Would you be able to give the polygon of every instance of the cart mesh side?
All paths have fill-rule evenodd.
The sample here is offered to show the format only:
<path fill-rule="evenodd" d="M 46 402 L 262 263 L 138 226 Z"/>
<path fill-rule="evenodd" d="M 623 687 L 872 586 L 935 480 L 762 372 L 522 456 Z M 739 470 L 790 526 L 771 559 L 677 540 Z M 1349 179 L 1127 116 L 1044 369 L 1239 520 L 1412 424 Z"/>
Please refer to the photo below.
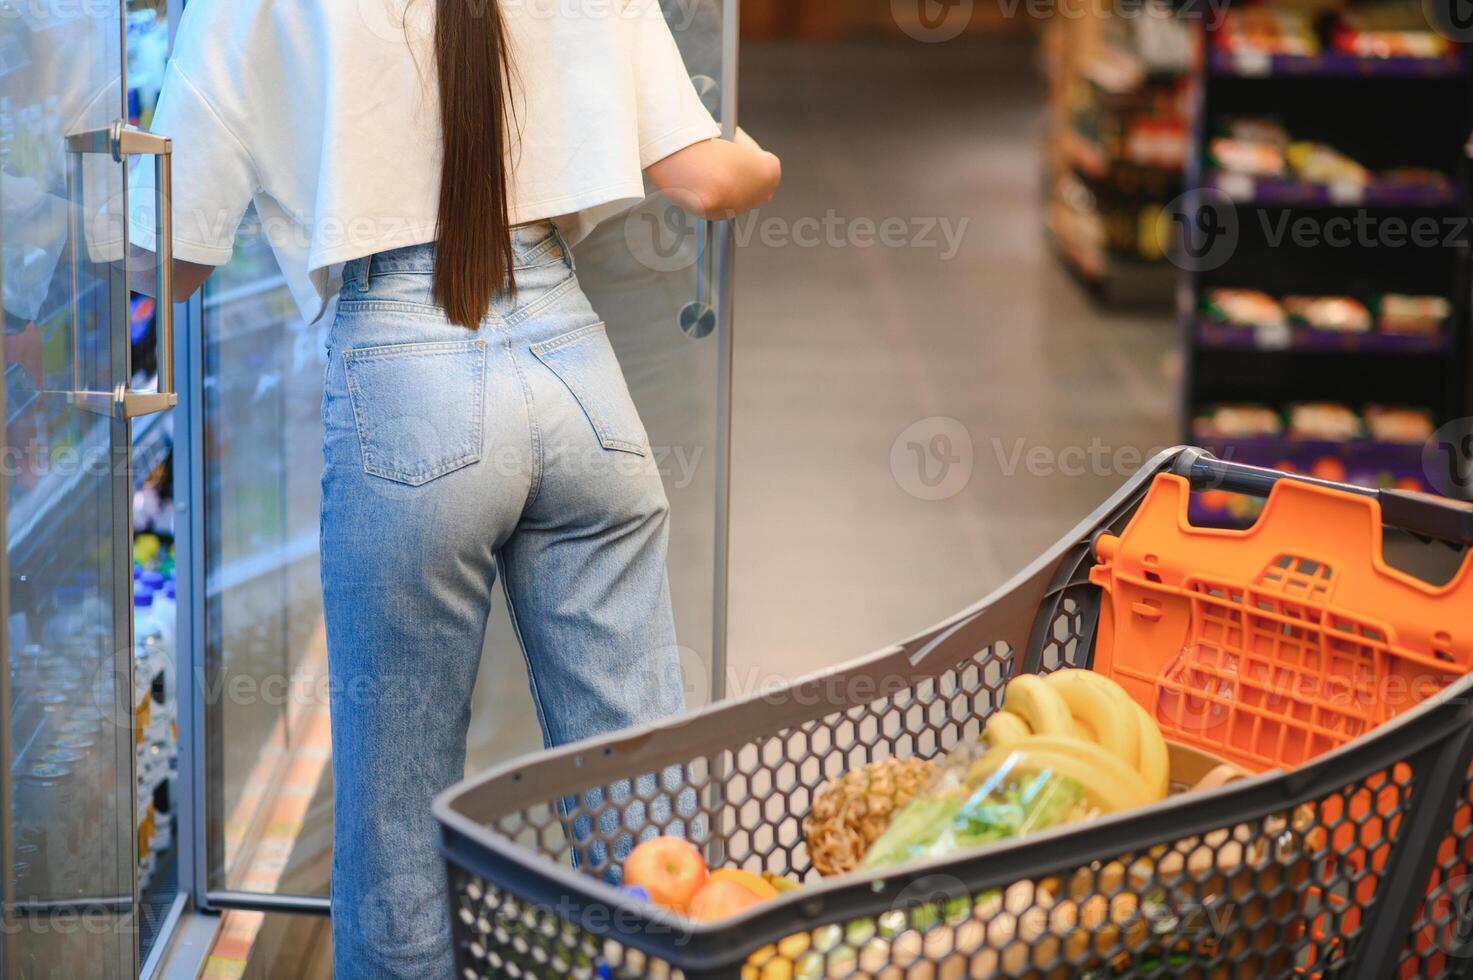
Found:
<path fill-rule="evenodd" d="M 1014 673 L 1090 665 L 1099 613 L 1099 591 L 1088 583 L 1091 539 L 1098 530 L 1119 531 L 1144 492 L 1146 472 L 993 599 L 905 644 L 787 688 L 629 734 L 558 750 L 459 787 L 436 804 L 445 835 L 458 975 L 467 980 L 504 977 L 841 978 L 908 980 L 1002 976 L 1278 977 L 1337 974 L 1368 961 L 1400 964 L 1404 976 L 1437 976 L 1468 951 L 1447 946 L 1466 860 L 1473 850 L 1466 810 L 1473 739 L 1466 699 L 1473 677 L 1385 728 L 1286 775 L 1277 772 L 1151 808 L 1004 844 L 959 859 L 824 880 L 809 866 L 801 822 L 820 786 L 845 771 L 886 757 L 934 757 L 979 734 Z M 699 927 L 623 896 L 612 886 L 633 843 L 667 832 L 698 842 L 710 863 L 786 875 L 807 885 L 727 924 Z"/>

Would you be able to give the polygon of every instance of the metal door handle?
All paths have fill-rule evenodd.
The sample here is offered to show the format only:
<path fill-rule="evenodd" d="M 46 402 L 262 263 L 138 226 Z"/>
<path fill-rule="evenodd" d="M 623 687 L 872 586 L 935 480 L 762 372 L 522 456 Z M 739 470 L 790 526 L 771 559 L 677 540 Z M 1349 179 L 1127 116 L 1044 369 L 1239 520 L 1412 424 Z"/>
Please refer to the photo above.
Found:
<path fill-rule="evenodd" d="M 712 334 L 717 326 L 717 316 L 714 300 L 714 265 L 717 260 L 716 247 L 718 235 L 725 233 L 727 222 L 697 219 L 699 223 L 697 234 L 697 250 L 695 266 L 695 300 L 685 305 L 680 312 L 679 321 L 681 329 L 693 339 L 702 339 Z"/>
<path fill-rule="evenodd" d="M 122 384 L 113 392 L 75 391 L 72 400 L 81 407 L 102 414 L 129 419 L 169 409 L 177 404 L 174 370 L 173 238 L 172 225 L 172 140 L 168 137 L 139 130 L 119 119 L 107 128 L 68 135 L 67 140 L 68 151 L 76 155 L 108 154 L 120 163 L 126 155 L 154 156 L 155 173 L 156 275 L 156 307 L 155 316 L 158 374 L 157 388 L 153 391 L 136 390 Z M 122 242 L 126 265 L 131 227 L 126 205 L 128 190 L 125 182 Z M 80 319 L 75 319 L 73 328 L 74 344 L 79 343 Z"/>

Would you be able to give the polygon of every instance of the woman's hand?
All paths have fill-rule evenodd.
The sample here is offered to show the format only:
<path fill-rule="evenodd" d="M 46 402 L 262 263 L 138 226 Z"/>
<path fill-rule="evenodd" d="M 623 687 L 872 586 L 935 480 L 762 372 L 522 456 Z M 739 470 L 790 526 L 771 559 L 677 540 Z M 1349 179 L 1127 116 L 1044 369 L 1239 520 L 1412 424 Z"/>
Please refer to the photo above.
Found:
<path fill-rule="evenodd" d="M 655 186 L 681 208 L 700 217 L 713 220 L 727 219 L 767 203 L 781 182 L 781 163 L 778 157 L 762 149 L 744 130 L 738 129 L 734 140 L 715 139 L 689 146 L 652 165 L 645 171 Z"/>

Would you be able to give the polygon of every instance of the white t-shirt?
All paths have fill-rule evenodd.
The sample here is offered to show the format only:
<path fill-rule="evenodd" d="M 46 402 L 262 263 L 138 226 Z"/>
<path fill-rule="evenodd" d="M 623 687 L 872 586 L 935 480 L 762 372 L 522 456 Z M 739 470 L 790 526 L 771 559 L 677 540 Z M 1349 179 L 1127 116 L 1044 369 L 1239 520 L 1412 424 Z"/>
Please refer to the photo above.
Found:
<path fill-rule="evenodd" d="M 191 0 L 183 16 L 151 129 L 172 137 L 175 257 L 213 266 L 229 261 L 236 230 L 251 201 L 305 318 L 316 319 L 336 290 L 342 262 L 435 238 L 441 160 L 438 97 L 432 40 L 435 0 Z M 517 119 L 510 193 L 512 224 L 554 218 L 572 241 L 645 196 L 642 169 L 685 147 L 721 134 L 697 95 L 657 0 L 500 0 L 514 72 L 511 94 Z M 153 242 L 152 167 L 136 166 L 132 241 Z"/>

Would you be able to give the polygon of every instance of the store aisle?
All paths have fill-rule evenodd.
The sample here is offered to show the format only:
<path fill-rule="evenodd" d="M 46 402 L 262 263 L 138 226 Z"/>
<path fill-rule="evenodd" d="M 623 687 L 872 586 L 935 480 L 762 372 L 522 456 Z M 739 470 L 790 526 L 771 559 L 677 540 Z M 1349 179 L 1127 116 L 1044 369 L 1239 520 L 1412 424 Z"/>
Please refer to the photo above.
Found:
<path fill-rule="evenodd" d="M 738 252 L 730 661 L 732 694 L 863 654 L 916 631 L 979 598 L 1038 554 L 1121 483 L 1144 452 L 1176 441 L 1176 389 L 1166 367 L 1176 335 L 1168 314 L 1102 314 L 1053 259 L 1042 230 L 1039 187 L 1043 98 L 1035 50 L 1025 42 L 993 41 L 934 45 L 877 41 L 831 45 L 747 44 L 742 58 L 742 123 L 785 160 L 785 185 L 772 205 L 737 227 L 751 238 Z M 863 219 L 891 230 L 888 248 Z"/>

